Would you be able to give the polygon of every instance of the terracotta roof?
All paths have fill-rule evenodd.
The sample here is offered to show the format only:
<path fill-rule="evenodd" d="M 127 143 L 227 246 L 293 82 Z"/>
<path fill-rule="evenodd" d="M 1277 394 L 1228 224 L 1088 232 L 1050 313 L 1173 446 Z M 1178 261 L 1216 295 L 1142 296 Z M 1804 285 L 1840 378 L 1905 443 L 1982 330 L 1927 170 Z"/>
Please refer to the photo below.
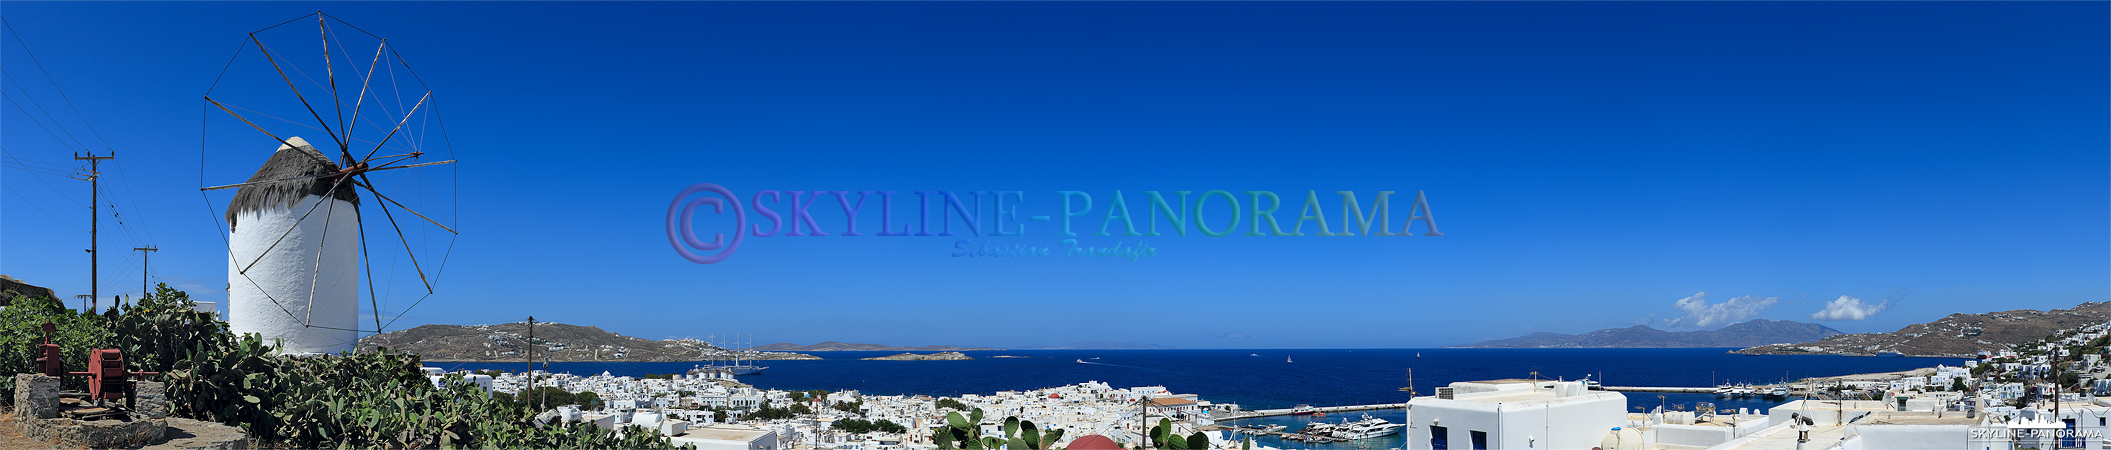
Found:
<path fill-rule="evenodd" d="M 1088 435 L 1079 438 L 1070 443 L 1066 448 L 1070 450 L 1122 450 L 1121 446 L 1105 436 L 1097 435 Z"/>

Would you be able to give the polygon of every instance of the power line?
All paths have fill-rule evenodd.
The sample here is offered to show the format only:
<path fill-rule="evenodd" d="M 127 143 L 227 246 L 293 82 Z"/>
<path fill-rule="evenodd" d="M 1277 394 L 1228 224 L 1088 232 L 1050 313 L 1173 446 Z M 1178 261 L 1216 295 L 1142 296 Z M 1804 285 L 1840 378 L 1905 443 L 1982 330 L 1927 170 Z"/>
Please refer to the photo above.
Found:
<path fill-rule="evenodd" d="M 30 171 L 32 177 L 36 179 L 62 197 L 83 207 L 89 207 L 89 205 L 71 197 L 42 179 L 35 171 Z M 8 157 L 17 161 L 28 161 L 14 156 L 9 152 L 5 152 L 4 148 L 0 148 L 0 153 Z M 81 174 L 70 174 L 64 175 L 71 178 Z"/>
<path fill-rule="evenodd" d="M 65 226 L 79 231 L 86 232 L 87 230 L 65 222 L 49 212 L 44 210 L 31 201 L 25 196 L 12 188 L 4 185 L 0 185 L 10 192 L 21 198 L 24 202 L 29 204 L 33 208 Z"/>
<path fill-rule="evenodd" d="M 16 157 L 14 157 L 8 152 L 8 156 L 15 159 L 20 163 L 31 164 L 53 170 L 58 170 L 70 171 L 77 170 L 73 167 L 60 164 L 23 159 Z"/>
<path fill-rule="evenodd" d="M 8 244 L 12 244 L 21 249 L 46 260 L 54 263 L 53 267 L 61 267 L 75 272 L 80 273 L 78 269 L 56 260 L 43 254 L 30 249 L 28 247 L 4 238 L 0 236 L 0 241 Z"/>
<path fill-rule="evenodd" d="M 146 240 L 150 243 L 155 241 L 149 229 L 143 221 L 143 214 L 137 203 L 135 195 L 129 185 L 129 177 L 126 173 L 123 165 L 120 160 L 117 164 L 119 169 L 121 182 L 123 182 L 128 200 L 131 202 L 134 209 L 135 215 L 142 217 L 140 231 L 145 234 Z"/>
<path fill-rule="evenodd" d="M 51 83 L 53 87 L 76 113 L 84 125 L 105 145 L 106 149 L 112 148 L 109 144 L 89 122 L 58 85 L 55 80 L 36 57 L 19 35 L 12 27 L 10 23 L 5 23 L 4 19 L 0 19 L 0 24 L 5 24 L 11 35 L 15 36 L 19 47 L 20 45 L 32 60 Z"/>
<path fill-rule="evenodd" d="M 63 176 L 71 176 L 73 174 L 35 166 L 31 166 L 14 163 L 6 161 L 0 161 L 0 167 L 13 168 L 26 171 L 50 175 Z"/>
<path fill-rule="evenodd" d="M 79 147 L 60 138 L 47 127 L 35 116 L 31 114 L 10 96 L 0 91 L 0 98 L 4 98 L 35 123 L 49 135 L 60 142 L 62 146 L 70 150 L 78 151 Z"/>
<path fill-rule="evenodd" d="M 125 223 L 123 217 L 115 204 L 112 202 L 107 202 L 103 203 L 112 209 L 111 214 L 113 219 L 117 221 L 120 231 L 130 245 L 141 245 L 142 243 L 138 238 L 138 234 Z"/>
<path fill-rule="evenodd" d="M 56 120 L 57 119 L 41 106 L 40 102 L 37 102 L 28 90 L 3 70 L 0 70 L 0 77 L 4 77 L 28 98 L 39 110 L 45 114 L 46 118 L 51 120 L 54 126 L 58 126 L 62 132 L 66 133 L 68 138 L 72 138 L 82 148 L 87 148 L 85 144 L 81 142 Z"/>

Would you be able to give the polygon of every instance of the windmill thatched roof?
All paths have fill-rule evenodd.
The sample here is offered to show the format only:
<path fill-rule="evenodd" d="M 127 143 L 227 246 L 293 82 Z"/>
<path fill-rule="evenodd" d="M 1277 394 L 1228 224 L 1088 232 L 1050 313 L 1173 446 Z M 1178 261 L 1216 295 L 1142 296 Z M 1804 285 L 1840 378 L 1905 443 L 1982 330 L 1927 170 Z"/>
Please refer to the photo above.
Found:
<path fill-rule="evenodd" d="M 240 187 L 225 213 L 231 231 L 236 226 L 237 213 L 274 208 L 288 208 L 307 196 L 327 196 L 337 179 L 330 177 L 321 177 L 311 179 Z M 339 171 L 340 167 L 300 137 L 291 137 L 287 141 L 296 147 L 281 145 L 247 182 L 254 182 L 325 174 Z M 337 185 L 334 198 L 358 205 L 359 199 L 350 180 Z"/>

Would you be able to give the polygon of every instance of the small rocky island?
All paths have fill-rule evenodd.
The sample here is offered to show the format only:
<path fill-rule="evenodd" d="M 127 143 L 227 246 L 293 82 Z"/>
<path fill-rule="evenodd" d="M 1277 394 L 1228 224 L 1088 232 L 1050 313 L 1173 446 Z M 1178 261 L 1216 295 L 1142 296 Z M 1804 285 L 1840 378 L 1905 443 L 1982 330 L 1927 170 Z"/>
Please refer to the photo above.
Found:
<path fill-rule="evenodd" d="M 975 359 L 960 352 L 938 352 L 940 353 L 924 354 L 904 353 L 895 355 L 879 357 L 861 358 L 865 360 L 906 361 L 967 360 Z"/>

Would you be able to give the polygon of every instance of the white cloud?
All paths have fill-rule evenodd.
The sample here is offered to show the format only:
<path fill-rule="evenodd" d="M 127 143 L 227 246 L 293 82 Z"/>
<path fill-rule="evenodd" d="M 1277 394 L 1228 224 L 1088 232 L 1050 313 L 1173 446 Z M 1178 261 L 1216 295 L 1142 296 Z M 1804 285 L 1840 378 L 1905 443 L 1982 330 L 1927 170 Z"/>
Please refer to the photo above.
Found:
<path fill-rule="evenodd" d="M 1779 302 L 1779 297 L 1770 297 L 1744 296 L 1733 298 L 1726 302 L 1711 304 L 1705 299 L 1706 293 L 1702 292 L 1675 302 L 1674 306 L 1684 312 L 1683 316 L 1667 321 L 1667 327 L 1683 327 L 1706 328 L 1740 322 L 1757 316 L 1761 310 L 1770 307 Z"/>
<path fill-rule="evenodd" d="M 1889 309 L 1893 303 L 1893 299 L 1889 299 L 1877 304 L 1864 304 L 1860 298 L 1843 295 L 1837 299 L 1828 303 L 1824 309 L 1810 316 L 1813 320 L 1832 321 L 1854 321 L 1863 320 Z"/>

